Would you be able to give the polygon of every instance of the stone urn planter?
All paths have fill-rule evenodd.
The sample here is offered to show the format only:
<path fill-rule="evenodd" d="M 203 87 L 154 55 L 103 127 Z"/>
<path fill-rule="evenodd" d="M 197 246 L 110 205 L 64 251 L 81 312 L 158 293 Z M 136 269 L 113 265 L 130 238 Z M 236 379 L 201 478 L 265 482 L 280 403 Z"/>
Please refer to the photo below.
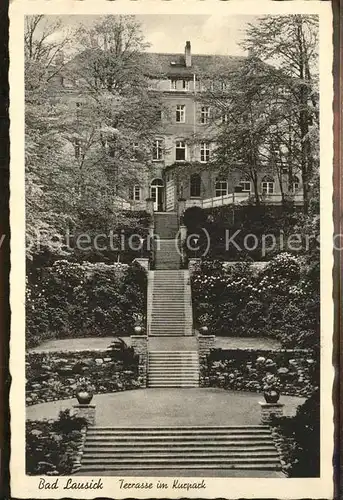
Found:
<path fill-rule="evenodd" d="M 90 379 L 86 377 L 80 377 L 78 381 L 78 384 L 75 393 L 75 395 L 80 405 L 89 405 L 93 397 L 94 392 L 95 388 Z"/>
<path fill-rule="evenodd" d="M 142 333 L 142 327 L 138 325 L 137 324 L 134 328 L 134 331 L 136 335 L 141 335 Z"/>
<path fill-rule="evenodd" d="M 281 389 L 280 381 L 279 378 L 275 375 L 269 372 L 270 373 L 267 373 L 263 379 L 263 392 L 266 403 L 277 403 L 280 397 Z"/>
<path fill-rule="evenodd" d="M 201 326 L 199 329 L 199 333 L 202 335 L 209 335 L 209 328 L 206 326 Z"/>
<path fill-rule="evenodd" d="M 87 391 L 79 391 L 76 393 L 76 397 L 80 405 L 89 405 L 93 397 L 93 393 L 91 393 Z"/>
<path fill-rule="evenodd" d="M 266 403 L 277 403 L 280 397 L 280 392 L 276 390 L 271 390 L 267 391 L 264 391 L 264 396 Z"/>

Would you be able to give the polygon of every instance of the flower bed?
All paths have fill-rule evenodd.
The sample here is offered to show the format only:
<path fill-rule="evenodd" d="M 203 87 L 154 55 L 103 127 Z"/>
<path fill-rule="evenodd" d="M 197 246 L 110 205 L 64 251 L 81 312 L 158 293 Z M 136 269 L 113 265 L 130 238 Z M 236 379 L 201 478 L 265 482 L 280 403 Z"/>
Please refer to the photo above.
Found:
<path fill-rule="evenodd" d="M 26 404 L 31 405 L 39 403 L 74 398 L 80 377 L 87 377 L 94 387 L 94 393 L 108 393 L 138 388 L 142 385 L 138 372 L 138 356 L 128 357 L 119 359 L 109 350 L 104 351 L 92 351 L 41 353 L 28 353 L 26 357 Z"/>
<path fill-rule="evenodd" d="M 267 373 L 274 373 L 279 378 L 281 395 L 300 396 L 305 397 L 311 395 L 315 387 L 319 386 L 319 375 L 318 364 L 313 357 L 311 351 L 302 350 L 298 351 L 291 350 L 269 351 L 243 350 L 236 349 L 228 350 L 214 349 L 207 357 L 201 360 L 200 376 L 201 386 L 218 387 L 223 387 L 227 389 L 242 391 L 263 392 L 264 378 Z"/>

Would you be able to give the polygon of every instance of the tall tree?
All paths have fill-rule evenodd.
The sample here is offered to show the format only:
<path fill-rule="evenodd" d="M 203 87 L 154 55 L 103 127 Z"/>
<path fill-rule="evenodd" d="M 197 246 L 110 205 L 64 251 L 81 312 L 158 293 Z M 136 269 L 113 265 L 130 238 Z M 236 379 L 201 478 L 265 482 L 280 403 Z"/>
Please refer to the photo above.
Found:
<path fill-rule="evenodd" d="M 284 16 L 265 16 L 259 19 L 257 23 L 249 25 L 243 46 L 265 61 L 274 63 L 279 66 L 285 76 L 282 82 L 288 92 L 288 105 L 289 111 L 296 120 L 294 135 L 294 140 L 299 144 L 299 152 L 298 159 L 301 169 L 304 200 L 304 212 L 308 212 L 313 177 L 318 166 L 318 128 L 319 124 L 318 83 L 317 63 L 318 59 L 318 16 L 310 15 L 288 15 Z"/>
<path fill-rule="evenodd" d="M 38 229 L 57 235 L 70 226 L 81 229 L 87 213 L 87 219 L 93 218 L 93 226 L 103 230 L 105 224 L 112 229 L 116 227 L 118 202 L 122 207 L 121 191 L 118 185 L 125 187 L 134 182 L 140 181 L 144 172 L 149 166 L 152 139 L 159 123 L 161 105 L 156 95 L 150 93 L 144 69 L 137 54 L 145 48 L 139 26 L 128 17 L 107 17 L 88 30 L 77 28 L 77 36 L 63 30 L 63 24 L 58 21 L 52 22 L 43 16 L 36 16 L 27 22 L 26 43 L 26 171 L 27 203 L 27 231 L 34 239 Z M 87 41 L 95 39 L 98 35 L 97 46 L 86 47 Z M 39 250 L 31 247 L 31 255 Z M 101 45 L 100 39 L 107 41 Z"/>
<path fill-rule="evenodd" d="M 271 66 L 265 64 L 256 57 L 252 55 L 236 64 L 228 67 L 224 62 L 220 66 L 216 65 L 207 74 L 206 78 L 208 82 L 205 93 L 198 98 L 211 107 L 211 120 L 208 128 L 210 133 L 214 126 L 219 131 L 215 136 L 215 147 L 212 163 L 215 168 L 224 174 L 237 171 L 241 172 L 243 178 L 251 181 L 254 187 L 256 205 L 261 203 L 261 199 L 259 182 L 262 174 L 272 176 L 280 170 L 279 180 L 282 187 L 283 178 L 280 158 L 276 158 L 276 141 L 280 145 L 276 131 L 280 131 L 280 124 L 284 119 L 284 109 L 279 97 L 280 88 L 278 70 Z"/>

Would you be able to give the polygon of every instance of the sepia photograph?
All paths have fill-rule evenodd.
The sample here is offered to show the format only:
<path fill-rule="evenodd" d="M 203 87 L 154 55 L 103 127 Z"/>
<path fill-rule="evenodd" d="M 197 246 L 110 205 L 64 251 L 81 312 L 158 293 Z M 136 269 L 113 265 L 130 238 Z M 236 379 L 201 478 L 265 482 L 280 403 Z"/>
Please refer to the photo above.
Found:
<path fill-rule="evenodd" d="M 322 479 L 323 415 L 323 344 L 332 342 L 330 303 L 323 335 L 323 290 L 332 301 L 328 280 L 324 284 L 322 238 L 323 192 L 331 196 L 322 165 L 320 18 L 318 13 L 248 13 L 233 14 L 216 15 L 197 13 L 27 14 L 23 16 L 25 146 L 24 150 L 25 278 L 24 332 L 22 342 L 25 392 L 24 475 L 33 479 L 40 498 L 84 494 L 102 497 L 107 476 L 112 476 L 121 495 L 153 494 L 209 497 L 208 479 L 281 479 L 285 496 L 291 479 Z"/>

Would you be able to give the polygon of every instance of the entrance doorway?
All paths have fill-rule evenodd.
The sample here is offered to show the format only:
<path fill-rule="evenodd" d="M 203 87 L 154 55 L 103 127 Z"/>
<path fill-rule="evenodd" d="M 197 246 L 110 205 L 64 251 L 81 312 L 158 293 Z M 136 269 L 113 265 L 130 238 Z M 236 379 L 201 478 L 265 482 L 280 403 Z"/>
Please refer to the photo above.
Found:
<path fill-rule="evenodd" d="M 163 211 L 163 205 L 164 205 L 163 201 L 164 197 L 164 184 L 162 179 L 158 178 L 154 179 L 151 183 L 150 189 L 151 193 L 150 194 L 152 199 L 154 203 L 154 211 Z"/>

